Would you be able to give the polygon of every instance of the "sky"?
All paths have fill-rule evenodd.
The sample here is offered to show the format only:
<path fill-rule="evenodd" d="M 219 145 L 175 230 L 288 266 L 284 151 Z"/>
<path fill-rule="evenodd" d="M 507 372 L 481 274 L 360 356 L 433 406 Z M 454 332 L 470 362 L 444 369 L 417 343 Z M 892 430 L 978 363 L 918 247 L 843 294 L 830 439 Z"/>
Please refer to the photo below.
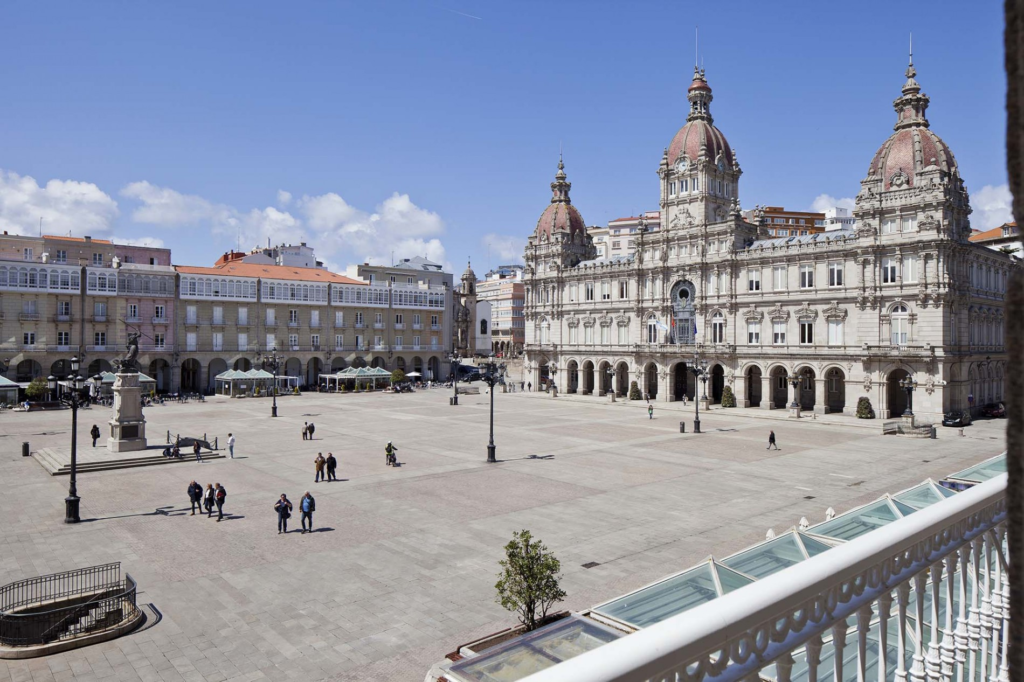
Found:
<path fill-rule="evenodd" d="M 170 247 L 175 264 L 208 265 L 229 249 L 305 240 L 331 268 L 423 255 L 460 273 L 469 258 L 478 275 L 499 264 L 522 261 L 522 249 L 547 203 L 561 148 L 574 201 L 589 226 L 658 207 L 657 164 L 687 114 L 686 92 L 698 53 L 714 93 L 711 112 L 741 163 L 740 200 L 744 210 L 762 203 L 796 210 L 851 205 L 874 152 L 893 131 L 892 100 L 900 95 L 912 32 L 915 62 L 933 130 L 950 145 L 971 194 L 973 228 L 984 229 L 1011 219 L 1006 169 L 1002 2 L 959 3 L 689 2 L 426 0 L 421 2 L 220 2 L 3 3 L 0 13 L 0 228 L 17 234 L 66 233 Z"/>

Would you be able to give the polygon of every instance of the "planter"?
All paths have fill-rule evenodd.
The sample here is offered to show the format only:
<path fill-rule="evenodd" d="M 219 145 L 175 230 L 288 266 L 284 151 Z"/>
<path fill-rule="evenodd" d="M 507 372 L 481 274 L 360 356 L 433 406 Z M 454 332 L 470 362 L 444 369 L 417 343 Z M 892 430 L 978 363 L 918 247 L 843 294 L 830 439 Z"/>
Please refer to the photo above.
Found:
<path fill-rule="evenodd" d="M 521 624 L 492 634 L 460 646 L 453 652 L 445 657 L 451 660 L 457 660 L 464 657 L 468 654 L 477 655 L 489 648 L 499 645 L 525 633 L 525 627 Z M 563 611 L 549 615 L 537 623 L 539 628 L 570 616 L 570 611 Z"/>

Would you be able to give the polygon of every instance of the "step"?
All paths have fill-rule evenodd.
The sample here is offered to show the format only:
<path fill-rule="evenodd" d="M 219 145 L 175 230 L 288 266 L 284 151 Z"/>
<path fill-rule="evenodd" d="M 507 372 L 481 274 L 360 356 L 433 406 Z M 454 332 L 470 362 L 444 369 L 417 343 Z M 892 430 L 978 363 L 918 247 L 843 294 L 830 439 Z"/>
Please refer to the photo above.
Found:
<path fill-rule="evenodd" d="M 171 464 L 196 461 L 192 455 L 181 459 L 165 457 L 157 451 L 153 451 L 154 454 L 130 456 L 119 459 L 112 459 L 100 461 L 79 461 L 77 465 L 77 472 L 93 472 Z M 51 475 L 70 475 L 70 463 L 65 463 L 65 456 L 46 448 L 33 452 L 32 457 Z M 202 454 L 203 460 L 225 459 L 225 455 L 220 452 L 211 452 Z"/>

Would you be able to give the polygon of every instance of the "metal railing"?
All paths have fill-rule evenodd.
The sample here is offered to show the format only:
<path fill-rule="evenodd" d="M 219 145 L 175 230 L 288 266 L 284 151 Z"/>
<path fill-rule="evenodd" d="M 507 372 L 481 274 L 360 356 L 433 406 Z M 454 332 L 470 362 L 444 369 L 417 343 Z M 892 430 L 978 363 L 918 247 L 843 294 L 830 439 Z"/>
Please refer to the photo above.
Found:
<path fill-rule="evenodd" d="M 875 664 L 879 680 L 1008 680 L 1009 580 L 1006 547 L 1007 506 L 1006 499 L 1007 475 L 1002 475 L 725 595 L 523 679 L 527 682 L 616 682 L 639 681 L 736 682 L 764 677 L 789 682 L 796 665 L 802 679 L 818 680 L 823 660 L 834 669 L 834 679 L 868 680 L 868 667 Z M 895 639 L 899 653 L 877 660 L 877 642 L 890 642 Z M 854 666 L 854 675 L 843 675 L 844 663 Z M 855 653 L 843 655 L 848 639 Z"/>
<path fill-rule="evenodd" d="M 0 644 L 7 646 L 30 646 L 68 639 L 113 627 L 138 616 L 136 599 L 137 585 L 129 574 L 121 575 L 119 562 L 32 578 L 11 583 L 0 588 Z"/>

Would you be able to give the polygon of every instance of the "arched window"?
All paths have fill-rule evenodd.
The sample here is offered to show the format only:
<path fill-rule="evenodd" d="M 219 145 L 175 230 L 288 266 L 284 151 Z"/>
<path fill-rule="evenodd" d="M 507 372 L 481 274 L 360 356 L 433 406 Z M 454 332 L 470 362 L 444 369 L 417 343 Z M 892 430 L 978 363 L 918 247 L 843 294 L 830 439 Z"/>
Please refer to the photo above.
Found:
<path fill-rule="evenodd" d="M 718 344 L 725 343 L 725 319 L 721 312 L 715 312 L 712 318 L 712 343 Z"/>
<path fill-rule="evenodd" d="M 480 334 L 483 335 L 487 335 L 488 332 L 487 327 L 487 321 L 486 319 L 482 319 L 481 321 L 480 319 Z"/>
<path fill-rule="evenodd" d="M 895 306 L 892 310 L 890 317 L 891 321 L 891 341 L 892 345 L 907 345 L 909 336 L 909 312 L 906 306 L 901 304 Z"/>
<path fill-rule="evenodd" d="M 648 318 L 646 327 L 647 333 L 647 343 L 652 344 L 658 343 L 658 335 L 659 323 L 657 318 L 653 317 Z"/>

